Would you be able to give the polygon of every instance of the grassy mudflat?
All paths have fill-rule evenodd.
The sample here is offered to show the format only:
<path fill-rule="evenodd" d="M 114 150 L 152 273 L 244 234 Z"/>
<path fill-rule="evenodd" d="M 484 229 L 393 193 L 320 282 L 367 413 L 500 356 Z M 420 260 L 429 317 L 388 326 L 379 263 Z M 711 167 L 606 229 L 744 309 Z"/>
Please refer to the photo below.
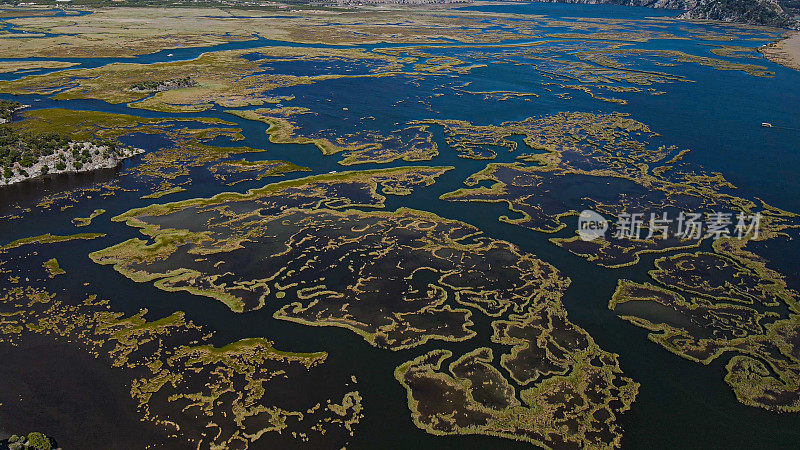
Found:
<path fill-rule="evenodd" d="M 447 124 L 451 138 L 465 147 L 503 139 L 513 134 L 526 135 L 526 144 L 540 152 L 524 156 L 515 164 L 493 164 L 464 181 L 468 187 L 442 195 L 443 200 L 505 203 L 514 217 L 501 216 L 499 220 L 542 232 L 555 233 L 565 227 L 564 218 L 578 213 L 579 208 L 570 211 L 566 203 L 557 203 L 552 195 L 580 179 L 583 207 L 617 218 L 625 210 L 655 210 L 703 208 L 710 210 L 731 210 L 749 214 L 762 210 L 759 234 L 713 240 L 712 252 L 682 253 L 657 259 L 649 276 L 660 285 L 621 280 L 608 307 L 630 322 L 651 331 L 649 338 L 668 350 L 690 360 L 707 364 L 729 350 L 740 354 L 729 361 L 725 378 L 742 403 L 775 411 L 798 411 L 797 391 L 800 363 L 794 351 L 799 294 L 787 286 L 788 277 L 768 267 L 761 255 L 744 249 L 750 241 L 769 242 L 797 232 L 799 215 L 729 193 L 733 186 L 718 174 L 709 175 L 683 169 L 679 163 L 690 152 L 673 147 L 653 146 L 647 141 L 656 135 L 645 125 L 623 117 L 600 117 L 588 115 L 562 115 L 543 119 L 504 124 L 487 130 L 464 123 Z M 702 241 L 646 238 L 644 233 L 640 238 L 610 236 L 587 242 L 579 238 L 551 238 L 551 242 L 597 264 L 611 268 L 636 265 L 643 254 L 689 250 L 702 245 Z M 616 186 L 614 193 L 601 186 Z M 755 304 L 770 308 L 764 313 Z M 490 187 L 475 185 L 489 181 Z"/>
<path fill-rule="evenodd" d="M 47 271 L 50 278 L 52 278 L 58 275 L 66 274 L 66 271 L 61 268 L 56 258 L 52 258 L 44 263 L 43 266 Z"/>
<path fill-rule="evenodd" d="M 360 397 L 357 391 L 343 392 L 341 399 L 316 399 L 304 404 L 289 396 L 269 397 L 268 393 L 274 393 L 315 376 L 315 368 L 325 363 L 326 353 L 294 353 L 277 350 L 265 339 L 246 339 L 218 347 L 210 343 L 211 334 L 186 319 L 181 311 L 157 320 L 146 320 L 146 309 L 130 317 L 107 309 L 108 302 L 91 296 L 77 304 L 70 304 L 58 295 L 41 289 L 17 287 L 7 290 L 0 299 L 0 307 L 14 318 L 5 320 L 0 339 L 4 345 L 23 346 L 36 337 L 52 346 L 65 346 L 92 355 L 127 379 L 131 397 L 136 401 L 145 421 L 187 443 L 226 446 L 247 445 L 265 433 L 297 433 L 298 428 L 304 440 L 318 440 L 319 444 L 346 436 L 361 417 Z M 70 386 L 69 379 L 55 385 Z M 227 394 L 231 391 L 243 394 L 234 397 Z M 24 368 L 13 375 L 24 376 Z M 321 408 L 319 401 L 328 403 Z M 93 401 L 105 401 L 99 397 Z"/>
<path fill-rule="evenodd" d="M 407 389 L 414 423 L 435 434 L 490 434 L 547 445 L 561 441 L 550 434 L 563 426 L 577 426 L 585 431 L 567 440 L 580 445 L 615 446 L 621 437 L 614 417 L 631 406 L 639 385 L 622 375 L 613 355 L 599 349 L 585 332 L 569 322 L 559 298 L 569 282 L 551 266 L 505 242 L 484 238 L 475 227 L 418 210 L 362 211 L 356 208 L 380 208 L 384 198 L 376 190 L 378 185 L 392 186 L 392 191 L 408 194 L 420 184 L 432 184 L 447 168 L 405 168 L 318 176 L 273 185 L 245 194 L 221 194 L 211 199 L 197 199 L 134 210 L 113 218 L 140 228 L 154 244 L 136 238 L 91 254 L 93 261 L 110 265 L 136 282 L 153 282 L 158 289 L 186 291 L 220 300 L 237 313 L 280 304 L 273 317 L 312 326 L 343 327 L 361 336 L 373 346 L 395 350 L 417 347 L 429 341 L 476 341 L 472 318 L 474 310 L 494 320 L 492 342 L 510 347 L 496 360 L 511 374 L 509 379 L 494 368 L 492 351 L 485 347 L 462 357 L 449 368 L 455 379 L 434 373 L 451 353 L 442 349 L 398 367 L 396 377 Z M 584 399 L 582 407 L 561 418 L 562 399 L 576 396 Z M 595 413 L 609 417 L 602 426 L 592 424 Z M 443 383 L 442 392 L 433 392 L 425 383 Z M 522 402 L 513 393 L 521 385 Z"/>
<path fill-rule="evenodd" d="M 157 243 L 150 245 L 139 239 L 130 240 L 90 255 L 96 263 L 113 264 L 116 269 L 135 281 L 155 281 L 158 287 L 168 290 L 184 290 L 218 299 L 237 312 L 262 308 L 272 294 L 290 288 L 299 288 L 298 294 L 302 299 L 304 290 L 327 292 L 323 283 L 300 288 L 306 275 L 316 265 L 309 265 L 303 273 L 305 255 L 313 250 L 303 247 L 294 251 L 280 251 L 270 257 L 256 255 L 270 248 L 280 248 L 281 244 L 269 240 L 274 235 L 313 234 L 317 228 L 323 239 L 335 222 L 354 223 L 336 232 L 344 234 L 339 238 L 330 238 L 332 247 L 338 239 L 349 240 L 346 232 L 365 232 L 369 227 L 370 218 L 341 216 L 328 208 L 340 208 L 361 205 L 379 207 L 385 197 L 378 192 L 378 186 L 389 186 L 392 192 L 399 192 L 419 184 L 429 184 L 448 168 L 412 169 L 379 170 L 373 174 L 359 172 L 321 176 L 275 184 L 243 194 L 223 193 L 209 199 L 195 199 L 132 210 L 111 219 L 139 227 Z M 238 262 L 247 270 L 237 281 L 220 283 L 215 282 Z M 351 252 L 361 254 L 370 251 L 345 248 L 342 255 L 331 255 L 334 261 Z M 278 232 L 287 222 L 304 226 L 296 231 L 289 229 Z M 205 221 L 221 225 L 219 230 L 202 230 Z M 182 221 L 186 228 L 164 227 L 176 219 Z M 184 260 L 188 267 L 172 266 L 167 260 Z M 269 273 L 268 267 L 256 264 L 260 260 L 274 268 L 275 273 Z M 235 217 L 226 212 L 248 208 Z M 353 189 L 361 195 L 351 197 L 344 194 Z M 314 215 L 314 206 L 322 209 L 317 220 Z M 287 269 L 289 263 L 299 263 L 299 268 Z M 470 314 L 462 309 L 459 313 L 465 320 Z M 194 243 L 198 248 L 187 248 L 183 243 Z M 369 275 L 354 278 L 354 285 Z M 292 214 L 299 208 L 305 208 L 296 217 Z M 246 242 L 258 246 L 249 250 Z M 196 218 L 200 222 L 189 222 L 188 217 Z M 324 242 L 313 245 L 325 248 Z M 237 255 L 237 249 L 248 254 Z M 177 251 L 186 256 L 172 255 Z M 293 272 L 298 279 L 290 279 Z M 349 288 L 359 290 L 355 285 Z"/>
<path fill-rule="evenodd" d="M 535 152 L 520 155 L 515 163 L 491 164 L 463 181 L 466 187 L 442 195 L 441 199 L 462 202 L 504 203 L 513 216 L 501 215 L 499 220 L 541 232 L 554 233 L 564 229 L 564 218 L 577 215 L 580 209 L 588 208 L 616 218 L 626 210 L 656 210 L 701 208 L 752 213 L 763 207 L 763 232 L 759 237 L 760 242 L 777 236 L 779 231 L 798 226 L 798 215 L 753 200 L 730 195 L 729 190 L 735 187 L 719 174 L 699 173 L 680 163 L 691 151 L 674 146 L 654 145 L 648 141 L 659 136 L 646 125 L 620 114 L 561 113 L 557 115 L 504 123 L 499 126 L 475 126 L 465 122 L 442 123 L 450 139 L 458 149 L 482 148 L 488 144 L 516 147 L 516 143 L 508 140 L 511 135 L 524 136 L 524 143 Z M 575 237 L 550 239 L 553 243 L 602 266 L 614 268 L 637 264 L 641 255 L 699 246 L 701 242 L 682 239 L 648 239 L 646 234 L 638 238 L 611 237 L 585 242 Z M 569 187 L 576 179 L 581 181 L 581 207 L 568 207 L 569 198 L 560 203 L 554 194 Z M 613 191 L 604 186 L 615 186 Z"/>
<path fill-rule="evenodd" d="M 5 61 L 0 64 L 0 73 L 18 72 L 36 69 L 45 69 L 66 68 L 78 65 L 78 63 L 61 61 Z"/>
<path fill-rule="evenodd" d="M 5 250 L 11 249 L 25 245 L 30 244 L 55 243 L 78 239 L 80 240 L 93 239 L 105 236 L 104 234 L 98 233 L 79 233 L 81 234 L 76 234 L 64 236 L 53 235 L 49 234 L 18 239 L 3 245 L 0 249 Z"/>
<path fill-rule="evenodd" d="M 662 23 L 644 20 L 641 27 L 650 28 L 652 34 L 627 43 L 622 36 L 596 36 L 592 42 L 573 36 L 541 37 L 532 31 L 532 42 L 500 44 L 489 38 L 472 48 L 464 36 L 448 36 L 446 31 L 467 28 L 444 25 L 453 19 L 436 13 L 417 13 L 409 25 L 388 27 L 383 21 L 393 18 L 397 11 L 374 12 L 376 24 L 361 33 L 379 35 L 383 40 L 376 45 L 344 46 L 337 40 L 335 30 L 349 29 L 351 17 L 344 13 L 324 13 L 314 19 L 326 17 L 325 28 L 331 31 L 325 38 L 305 46 L 306 41 L 290 38 L 281 45 L 260 46 L 256 40 L 250 48 L 209 51 L 192 58 L 148 63 L 118 62 L 91 68 L 77 68 L 29 76 L 0 84 L 0 92 L 12 94 L 38 94 L 61 100 L 95 99 L 139 109 L 176 114 L 208 111 L 218 105 L 237 117 L 269 124 L 268 135 L 272 143 L 315 144 L 325 155 L 340 154 L 342 165 L 431 160 L 440 153 L 429 124 L 443 124 L 449 117 L 426 121 L 442 112 L 435 106 L 441 97 L 466 96 L 491 102 L 550 100 L 564 102 L 579 96 L 614 105 L 627 105 L 629 96 L 669 96 L 667 85 L 694 82 L 678 68 L 697 66 L 744 73 L 754 77 L 772 78 L 773 72 L 756 61 L 742 63 L 735 60 L 735 53 L 724 59 L 704 48 L 712 56 L 675 50 L 631 48 L 636 42 L 673 36 L 661 36 Z M 480 73 L 492 64 L 506 64 L 517 70 L 533 70 L 540 78 L 534 92 L 505 89 L 481 90 L 455 81 L 459 76 Z M 442 21 L 432 42 L 403 41 L 414 45 L 381 47 L 401 39 L 397 31 L 413 29 L 413 20 Z M 360 105 L 359 114 L 338 103 L 335 92 L 363 90 L 385 99 L 378 103 Z M 525 27 L 548 29 L 548 22 L 496 20 L 495 26 L 519 31 Z M 488 19 L 475 12 L 458 16 L 482 30 Z M 490 158 L 468 146 L 458 145 L 463 157 Z M 387 104 L 392 106 L 391 125 L 381 122 Z M 557 24 L 558 28 L 572 27 L 582 30 L 585 21 Z M 321 116 L 330 123 L 325 127 L 317 126 Z M 440 43 L 447 38 L 461 43 L 456 45 Z M 772 32 L 760 30 L 763 37 L 773 36 Z M 304 31 L 312 25 L 302 22 Z M 622 27 L 612 23 L 604 28 Z M 400 84 L 405 90 L 391 89 Z M 100 43 L 111 37 L 98 37 Z"/>
<path fill-rule="evenodd" d="M 72 220 L 76 227 L 81 227 L 90 225 L 93 219 L 107 212 L 103 209 L 97 209 L 92 212 L 90 216 L 86 217 L 77 217 Z"/>

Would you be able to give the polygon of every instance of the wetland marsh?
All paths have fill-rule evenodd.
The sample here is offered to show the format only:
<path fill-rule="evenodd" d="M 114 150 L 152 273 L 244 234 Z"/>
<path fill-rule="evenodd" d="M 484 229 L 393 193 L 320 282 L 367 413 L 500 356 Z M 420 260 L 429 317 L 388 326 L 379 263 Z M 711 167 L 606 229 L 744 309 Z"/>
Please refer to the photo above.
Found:
<path fill-rule="evenodd" d="M 3 9 L 0 19 L 0 98 L 28 106 L 7 111 L 6 135 L 48 137 L 75 169 L 36 173 L 0 188 L 0 439 L 39 431 L 65 448 L 160 446 L 170 448 L 489 448 L 788 447 L 800 439 L 800 227 L 800 72 L 772 63 L 757 50 L 783 36 L 779 29 L 724 23 L 678 21 L 662 10 L 596 5 L 491 5 L 291 11 L 202 8 Z M 726 235 L 659 239 L 646 223 L 642 237 L 622 234 L 584 241 L 579 232 L 580 212 L 589 209 L 616 223 L 630 213 L 723 212 L 760 219 L 759 228 Z M 86 172 L 73 165 L 70 148 L 83 141 L 134 150 L 116 163 Z M 40 155 L 22 150 L 0 161 L 14 175 Z"/>

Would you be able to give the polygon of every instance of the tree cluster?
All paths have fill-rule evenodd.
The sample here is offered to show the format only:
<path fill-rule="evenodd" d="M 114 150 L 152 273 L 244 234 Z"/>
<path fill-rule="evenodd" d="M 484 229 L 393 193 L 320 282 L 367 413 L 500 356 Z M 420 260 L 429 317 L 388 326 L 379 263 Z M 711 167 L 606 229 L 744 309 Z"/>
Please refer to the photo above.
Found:
<path fill-rule="evenodd" d="M 0 99 L 0 119 L 4 119 L 6 121 L 10 121 L 13 112 L 22 106 L 19 102 L 4 100 Z"/>
<path fill-rule="evenodd" d="M 67 136 L 56 133 L 35 133 L 21 132 L 8 127 L 0 127 L 0 166 L 3 178 L 9 178 L 15 175 L 15 170 L 20 174 L 25 176 L 29 174 L 23 169 L 31 167 L 43 157 L 59 152 L 59 160 L 54 167 L 60 171 L 67 170 L 67 160 L 65 153 L 71 152 L 73 161 L 71 163 L 74 170 L 79 170 L 87 163 L 91 161 L 93 155 L 99 155 L 101 151 L 103 158 L 119 155 L 120 150 L 114 141 L 105 141 L 93 140 L 88 143 L 93 144 L 88 148 L 79 143 L 71 143 L 71 139 Z M 42 166 L 42 173 L 47 173 L 50 169 L 46 166 Z"/>

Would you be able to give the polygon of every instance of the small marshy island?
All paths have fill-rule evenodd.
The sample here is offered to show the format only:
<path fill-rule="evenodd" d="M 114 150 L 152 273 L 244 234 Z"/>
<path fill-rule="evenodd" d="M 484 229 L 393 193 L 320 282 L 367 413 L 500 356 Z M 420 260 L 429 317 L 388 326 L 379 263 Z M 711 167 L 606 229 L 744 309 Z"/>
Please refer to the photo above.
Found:
<path fill-rule="evenodd" d="M 130 91 L 135 92 L 153 93 L 166 91 L 174 89 L 197 86 L 197 82 L 188 77 L 177 78 L 164 81 L 144 81 L 133 84 L 129 89 Z"/>

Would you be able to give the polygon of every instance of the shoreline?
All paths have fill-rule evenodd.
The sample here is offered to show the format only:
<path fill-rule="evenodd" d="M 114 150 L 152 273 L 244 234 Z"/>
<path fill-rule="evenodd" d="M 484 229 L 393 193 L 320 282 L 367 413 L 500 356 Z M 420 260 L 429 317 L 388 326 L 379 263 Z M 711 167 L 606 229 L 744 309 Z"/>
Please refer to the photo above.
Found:
<path fill-rule="evenodd" d="M 778 41 L 762 46 L 758 50 L 764 57 L 773 62 L 794 70 L 800 70 L 800 32 L 796 31 L 788 34 Z"/>
<path fill-rule="evenodd" d="M 94 153 L 95 149 L 101 151 L 108 148 L 104 146 L 96 146 L 87 142 L 74 142 L 68 147 L 84 148 L 93 152 L 91 160 L 86 163 L 82 164 L 80 168 L 75 168 L 75 160 L 71 154 L 63 149 L 58 150 L 53 154 L 42 157 L 29 168 L 24 168 L 17 163 L 13 167 L 17 173 L 10 177 L 3 177 L 0 186 L 9 186 L 26 181 L 39 179 L 45 175 L 68 173 L 84 173 L 102 169 L 114 168 L 120 165 L 124 160 L 146 152 L 142 149 L 130 147 L 122 150 L 120 154 L 104 157 Z M 59 170 L 56 166 L 62 154 L 66 167 Z M 22 175 L 23 170 L 28 175 Z M 43 166 L 48 170 L 42 171 Z"/>
<path fill-rule="evenodd" d="M 9 117 L 13 115 L 15 113 L 19 111 L 30 107 L 32 105 L 22 104 L 21 105 L 11 110 L 10 109 Z M 0 125 L 4 124 L 9 123 L 11 122 L 10 118 L 8 118 L 0 116 Z"/>

